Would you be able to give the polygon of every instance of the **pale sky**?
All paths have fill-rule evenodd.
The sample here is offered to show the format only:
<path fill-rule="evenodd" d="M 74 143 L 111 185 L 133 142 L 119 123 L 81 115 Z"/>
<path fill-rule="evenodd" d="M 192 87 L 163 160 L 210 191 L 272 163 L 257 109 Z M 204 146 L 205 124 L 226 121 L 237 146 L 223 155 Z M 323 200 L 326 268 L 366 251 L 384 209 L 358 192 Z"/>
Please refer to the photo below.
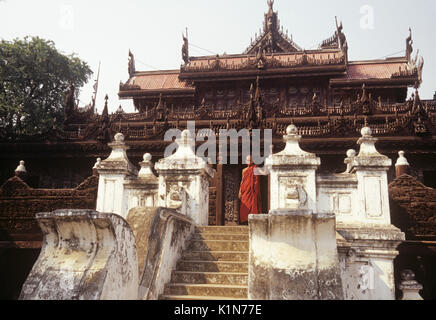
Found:
<path fill-rule="evenodd" d="M 119 101 L 117 95 L 120 81 L 125 82 L 128 78 L 127 70 L 128 52 L 130 48 L 136 57 L 136 70 L 179 69 L 181 62 L 182 33 L 188 26 L 191 56 L 208 55 L 212 53 L 242 53 L 250 43 L 250 39 L 261 28 L 267 7 L 267 0 L 141 0 L 106 1 L 100 0 L 0 0 L 0 38 L 7 40 L 29 36 L 37 36 L 54 41 L 58 50 L 68 54 L 75 53 L 90 66 L 95 73 L 92 78 L 80 93 L 81 106 L 90 102 L 93 86 L 100 60 L 101 68 L 97 106 L 99 112 L 103 109 L 105 93 L 109 95 L 109 112 L 115 111 L 120 104 L 129 112 L 134 111 L 131 102 L 124 100 Z M 408 28 L 412 27 L 415 55 L 418 49 L 425 60 L 423 78 L 420 94 L 423 99 L 431 99 L 436 89 L 436 43 L 433 38 L 436 27 L 436 0 L 328 0 L 275 0 L 274 9 L 278 11 L 281 25 L 291 33 L 295 42 L 302 48 L 315 49 L 319 43 L 334 34 L 335 28 L 335 16 L 342 20 L 349 47 L 349 60 L 358 60 L 383 58 L 390 55 L 399 56 L 404 54 Z"/>

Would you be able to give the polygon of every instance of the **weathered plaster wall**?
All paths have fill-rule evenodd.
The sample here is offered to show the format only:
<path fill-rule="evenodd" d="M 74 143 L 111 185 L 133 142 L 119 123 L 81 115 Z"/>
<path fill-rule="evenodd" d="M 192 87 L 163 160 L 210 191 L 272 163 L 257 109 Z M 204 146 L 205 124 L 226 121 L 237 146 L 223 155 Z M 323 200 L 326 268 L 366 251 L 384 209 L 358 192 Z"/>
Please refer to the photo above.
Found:
<path fill-rule="evenodd" d="M 369 127 L 363 127 L 361 131 L 362 137 L 356 142 L 360 146 L 359 155 L 353 150 L 347 150 L 347 157 L 344 161 L 347 165 L 346 172 L 339 174 L 315 174 L 321 162 L 316 156 L 301 149 L 299 143 L 301 138 L 295 125 L 289 125 L 283 138 L 286 143 L 284 150 L 268 157 L 265 163 L 271 174 L 271 186 L 270 190 L 271 208 L 269 215 L 250 217 L 251 250 L 250 255 L 249 292 L 250 297 L 256 299 L 325 299 L 341 297 L 348 299 L 394 299 L 394 278 L 393 261 L 398 253 L 396 249 L 404 238 L 404 234 L 398 229 L 391 225 L 387 181 L 387 173 L 393 162 L 374 148 L 377 141 Z M 343 292 L 337 293 L 340 286 L 342 276 Z"/>
<path fill-rule="evenodd" d="M 125 174 L 110 174 L 106 173 L 104 174 L 100 174 L 98 191 L 97 206 L 97 211 L 101 212 L 116 213 L 125 218 L 127 214 L 127 201 L 128 193 L 124 189 L 124 185 Z"/>
<path fill-rule="evenodd" d="M 20 299 L 67 300 L 82 299 L 86 300 L 121 299 L 136 299 L 138 287 L 138 268 L 135 241 L 133 233 L 127 222 L 117 214 L 99 213 L 92 210 L 57 210 L 50 213 L 37 213 L 37 219 L 44 236 L 43 248 L 22 289 Z"/>
<path fill-rule="evenodd" d="M 318 212 L 325 213 L 335 213 L 337 222 L 347 222 L 351 223 L 359 221 L 357 206 L 358 206 L 357 183 L 357 179 L 355 174 L 343 173 L 344 174 L 318 175 L 317 178 L 317 206 Z"/>
<path fill-rule="evenodd" d="M 338 224 L 337 228 L 338 234 L 338 248 L 341 265 L 342 276 L 344 289 L 344 297 L 348 300 L 395 300 L 395 294 L 394 269 L 393 261 L 398 254 L 397 247 L 404 238 L 404 234 L 398 229 L 391 225 L 368 224 L 354 225 L 350 225 Z"/>
<path fill-rule="evenodd" d="M 153 219 L 155 215 L 157 208 L 149 207 L 137 207 L 130 210 L 126 219 L 130 226 L 134 234 L 135 238 L 138 260 L 138 274 L 142 275 L 144 268 L 145 260 L 147 255 L 148 245 L 148 240 Z"/>
<path fill-rule="evenodd" d="M 148 246 L 144 265 L 144 269 L 141 275 L 138 298 L 146 300 L 155 300 L 159 298 L 159 295 L 163 293 L 165 284 L 169 282 L 171 277 L 171 273 L 180 257 L 185 247 L 186 240 L 190 237 L 194 230 L 194 224 L 190 219 L 174 210 L 165 208 L 158 208 L 155 213 L 150 228 L 150 232 L 148 238 Z"/>
<path fill-rule="evenodd" d="M 336 243 L 335 230 L 335 220 L 333 215 L 315 215 L 309 210 L 289 210 L 287 211 L 273 211 L 268 215 L 250 215 L 249 219 L 250 231 L 249 280 L 249 299 L 270 300 L 303 300 L 326 299 L 342 299 L 343 296 Z"/>

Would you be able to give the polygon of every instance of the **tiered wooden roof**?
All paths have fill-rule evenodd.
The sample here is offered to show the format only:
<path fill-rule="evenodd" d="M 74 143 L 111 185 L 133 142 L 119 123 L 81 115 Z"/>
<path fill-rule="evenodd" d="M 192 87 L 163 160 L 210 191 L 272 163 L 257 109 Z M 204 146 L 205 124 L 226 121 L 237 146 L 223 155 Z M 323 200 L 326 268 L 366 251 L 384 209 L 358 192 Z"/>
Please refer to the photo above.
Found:
<path fill-rule="evenodd" d="M 279 146 L 286 127 L 291 121 L 297 125 L 306 142 L 310 142 L 309 149 L 321 152 L 334 152 L 353 146 L 361 128 L 366 124 L 372 128 L 375 135 L 381 137 L 380 150 L 386 149 L 429 152 L 435 148 L 436 101 L 421 101 L 417 90 L 413 97 L 406 101 L 407 88 L 420 85 L 423 61 L 410 58 L 411 41 L 408 37 L 405 56 L 380 60 L 348 61 L 348 47 L 342 24 L 336 26 L 336 30 L 332 37 L 323 41 L 317 50 L 303 50 L 281 31 L 277 13 L 273 9 L 273 1 L 269 1 L 269 10 L 265 17 L 263 32 L 257 36 L 244 53 L 228 55 L 189 57 L 188 40 L 185 36 L 182 55 L 184 62 L 178 70 L 136 71 L 133 54 L 129 53 L 129 79 L 120 85 L 119 96 L 123 99 L 132 99 L 140 113 L 124 113 L 121 109 L 110 116 L 107 111 L 107 100 L 103 115 L 90 115 L 82 110 L 74 110 L 63 129 L 31 137 L 14 137 L 13 139 L 37 142 L 50 141 L 52 145 L 36 146 L 49 149 L 58 144 L 69 144 L 73 147 L 100 152 L 107 149 L 106 143 L 117 132 L 122 132 L 132 147 L 131 152 L 138 149 L 138 155 L 145 150 L 160 153 L 168 143 L 163 140 L 165 131 L 170 128 L 185 128 L 187 121 L 195 120 L 197 129 L 209 128 L 217 132 L 221 129 L 270 128 L 274 134 L 274 143 Z M 396 99 L 379 97 L 385 92 Z M 222 104 L 221 96 L 230 97 Z M 296 101 L 292 98 L 294 94 L 301 95 Z M 214 99 L 207 99 L 210 95 L 210 89 Z"/>
<path fill-rule="evenodd" d="M 389 87 L 410 87 L 421 80 L 422 63 L 418 64 L 408 56 L 380 60 L 358 61 L 348 61 L 348 46 L 342 24 L 336 26 L 336 30 L 333 36 L 323 41 L 317 50 L 302 50 L 280 27 L 280 23 L 277 12 L 273 10 L 274 1 L 268 0 L 269 9 L 265 16 L 263 31 L 252 40 L 250 45 L 243 54 L 190 57 L 188 50 L 188 39 L 184 37 L 183 56 L 186 61 L 179 70 L 174 70 L 139 72 L 131 72 L 128 81 L 120 84 L 119 96 L 123 99 L 137 98 L 141 95 L 145 97 L 162 93 L 164 96 L 178 93 L 195 94 L 196 83 L 207 81 L 248 80 L 254 81 L 258 77 L 265 79 L 277 77 L 285 78 L 314 76 L 312 77 L 326 76 L 330 77 L 330 85 L 336 87 L 366 84 L 368 88 L 372 86 Z"/>
<path fill-rule="evenodd" d="M 398 83 L 408 86 L 418 81 L 418 69 L 407 72 L 408 62 L 403 58 L 398 58 L 385 60 L 357 61 L 350 62 L 345 66 L 342 53 L 337 51 L 329 52 L 314 52 L 307 52 L 308 63 L 302 64 L 304 53 L 293 54 L 267 55 L 265 59 L 265 66 L 271 66 L 268 73 L 263 71 L 262 75 L 285 75 L 289 77 L 301 76 L 301 73 L 306 73 L 328 69 L 331 74 L 335 72 L 341 74 L 330 81 L 334 85 L 352 83 L 384 82 L 386 85 Z M 188 66 L 183 66 L 182 71 L 176 70 L 138 72 L 124 84 L 120 86 L 120 98 L 131 98 L 136 93 L 167 93 L 178 91 L 190 93 L 195 92 L 195 87 L 187 79 L 202 79 L 212 77 L 217 77 L 221 74 L 225 74 L 229 78 L 230 72 L 239 77 L 244 74 L 254 76 L 258 75 L 255 57 L 247 55 L 237 55 L 225 57 L 205 57 L 193 58 Z"/>

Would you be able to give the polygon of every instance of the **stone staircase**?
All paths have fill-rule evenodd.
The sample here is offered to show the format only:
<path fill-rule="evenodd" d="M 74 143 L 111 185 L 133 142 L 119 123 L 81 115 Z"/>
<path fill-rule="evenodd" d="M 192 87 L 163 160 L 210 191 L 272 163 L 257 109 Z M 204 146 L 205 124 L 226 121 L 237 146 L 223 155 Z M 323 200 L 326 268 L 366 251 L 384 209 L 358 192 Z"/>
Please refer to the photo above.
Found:
<path fill-rule="evenodd" d="M 170 283 L 166 284 L 164 292 L 159 299 L 172 300 L 248 300 L 248 263 L 249 241 L 248 226 L 227 226 L 221 227 L 215 226 L 213 227 L 197 227 L 174 271 L 173 271 Z"/>

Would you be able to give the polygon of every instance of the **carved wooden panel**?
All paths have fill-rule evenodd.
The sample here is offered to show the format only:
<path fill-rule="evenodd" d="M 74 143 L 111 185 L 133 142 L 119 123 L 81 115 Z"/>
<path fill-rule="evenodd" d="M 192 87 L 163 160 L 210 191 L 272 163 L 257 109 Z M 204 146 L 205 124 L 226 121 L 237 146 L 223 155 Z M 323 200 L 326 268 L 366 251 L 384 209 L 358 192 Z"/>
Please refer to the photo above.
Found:
<path fill-rule="evenodd" d="M 312 103 L 313 97 L 315 93 L 318 101 L 319 102 L 323 102 L 326 96 L 325 89 L 320 87 L 302 86 L 289 86 L 287 89 L 287 107 L 290 108 L 299 106 L 307 104 L 308 105 Z"/>
<path fill-rule="evenodd" d="M 209 187 L 209 225 L 216 225 L 216 207 L 217 203 L 216 202 L 217 196 L 217 192 L 216 187 Z"/>
<path fill-rule="evenodd" d="M 225 225 L 234 225 L 239 223 L 239 202 L 238 195 L 240 184 L 241 169 L 237 166 L 225 166 L 223 171 L 223 177 L 224 209 L 224 219 Z"/>
<path fill-rule="evenodd" d="M 98 183 L 98 177 L 92 176 L 83 181 L 76 189 L 34 189 L 30 187 L 18 177 L 13 177 L 6 181 L 0 188 L 0 241 L 7 241 L 24 239 L 26 241 L 30 239 L 42 240 L 42 236 L 34 215 L 39 212 L 49 212 L 58 209 L 68 208 L 75 209 L 95 209 Z"/>

